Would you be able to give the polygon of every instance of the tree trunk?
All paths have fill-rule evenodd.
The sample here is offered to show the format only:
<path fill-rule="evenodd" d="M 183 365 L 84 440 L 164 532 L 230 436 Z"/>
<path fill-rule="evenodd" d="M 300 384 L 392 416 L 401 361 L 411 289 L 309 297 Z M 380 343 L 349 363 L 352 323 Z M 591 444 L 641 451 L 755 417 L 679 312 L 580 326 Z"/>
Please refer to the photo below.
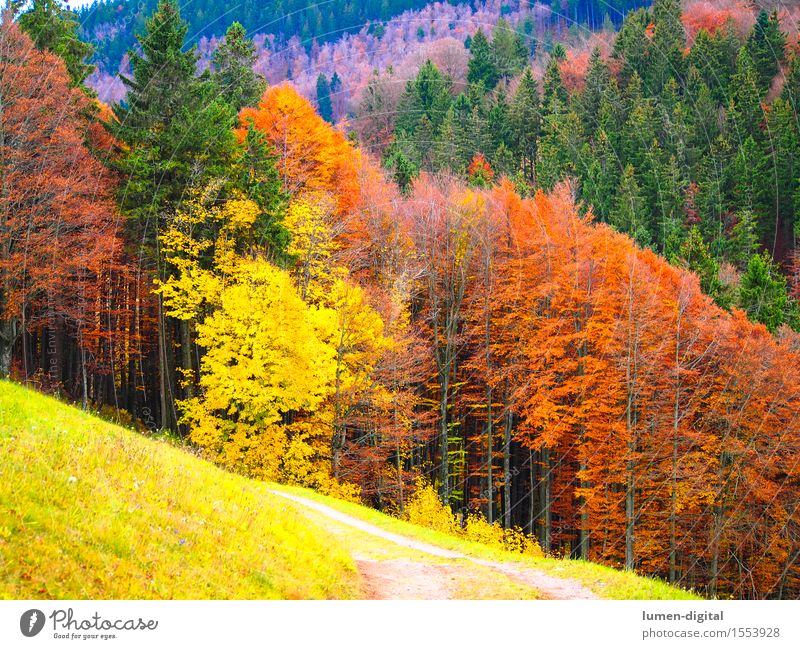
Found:
<path fill-rule="evenodd" d="M 540 529 L 540 543 L 543 551 L 548 552 L 551 550 L 551 513 L 550 490 L 550 451 L 547 447 L 543 446 L 540 453 L 541 459 L 541 474 L 539 483 L 540 497 L 539 496 L 541 510 L 540 514 L 541 518 Z"/>
<path fill-rule="evenodd" d="M 162 296 L 159 293 L 158 300 L 158 320 L 157 324 L 158 336 L 159 389 L 161 416 L 161 431 L 167 431 L 172 429 L 170 398 L 168 391 L 168 384 L 169 380 L 168 371 L 168 359 L 166 346 L 165 317 L 164 317 Z"/>
<path fill-rule="evenodd" d="M 512 415 L 506 390 L 506 399 L 504 415 L 503 469 L 504 473 L 504 487 L 503 491 L 504 499 L 504 528 L 511 528 L 511 495 L 512 479 L 510 461 L 510 451 L 512 420 Z"/>
<path fill-rule="evenodd" d="M 19 334 L 17 319 L 13 317 L 5 320 L 0 320 L 0 379 L 6 379 L 10 377 L 13 349 L 15 343 Z"/>

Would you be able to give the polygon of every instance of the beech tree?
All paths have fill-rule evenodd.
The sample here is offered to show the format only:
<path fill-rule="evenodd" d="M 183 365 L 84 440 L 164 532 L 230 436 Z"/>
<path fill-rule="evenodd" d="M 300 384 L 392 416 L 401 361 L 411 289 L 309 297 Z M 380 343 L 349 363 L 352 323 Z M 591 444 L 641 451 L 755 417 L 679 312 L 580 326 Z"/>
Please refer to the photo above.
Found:
<path fill-rule="evenodd" d="M 114 180 L 87 147 L 91 126 L 91 102 L 82 92 L 72 87 L 65 63 L 51 52 L 39 52 L 6 10 L 0 25 L 0 155 L 3 171 L 0 186 L 0 377 L 10 376 L 14 346 L 22 336 L 22 363 L 25 374 L 32 373 L 27 334 L 47 331 L 52 340 L 41 348 L 53 389 L 59 390 L 66 373 L 64 362 L 66 336 L 76 337 L 81 354 L 82 391 L 85 404 L 88 387 L 86 373 L 87 329 L 93 326 L 101 285 L 121 259 L 120 221 L 113 200 Z"/>

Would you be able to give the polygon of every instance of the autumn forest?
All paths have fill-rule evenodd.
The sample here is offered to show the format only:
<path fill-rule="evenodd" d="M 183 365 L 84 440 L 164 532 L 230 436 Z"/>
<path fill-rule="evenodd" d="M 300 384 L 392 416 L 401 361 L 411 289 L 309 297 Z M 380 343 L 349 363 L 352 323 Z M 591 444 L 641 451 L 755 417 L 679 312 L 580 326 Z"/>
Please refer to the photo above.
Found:
<path fill-rule="evenodd" d="M 743 2 L 614 2 L 365 3 L 360 15 L 298 13 L 268 37 L 256 32 L 267 20 L 253 3 L 214 32 L 207 14 L 185 18 L 172 0 L 146 3 L 147 16 L 128 19 L 134 3 L 103 3 L 76 14 L 54 0 L 7 3 L 0 26 L 0 374 L 147 435 L 169 440 L 229 470 L 256 479 L 307 487 L 402 517 L 411 500 L 434 495 L 457 524 L 477 515 L 496 530 L 515 530 L 548 555 L 587 560 L 661 579 L 709 598 L 800 599 L 800 39 L 792 6 L 776 11 Z M 425 53 L 402 63 L 378 59 L 380 39 Z M 336 47 L 367 51 L 374 68 L 354 69 L 332 55 Z M 421 34 L 392 20 L 403 12 L 429 22 Z M 310 62 L 301 74 L 280 58 L 293 47 Z"/>

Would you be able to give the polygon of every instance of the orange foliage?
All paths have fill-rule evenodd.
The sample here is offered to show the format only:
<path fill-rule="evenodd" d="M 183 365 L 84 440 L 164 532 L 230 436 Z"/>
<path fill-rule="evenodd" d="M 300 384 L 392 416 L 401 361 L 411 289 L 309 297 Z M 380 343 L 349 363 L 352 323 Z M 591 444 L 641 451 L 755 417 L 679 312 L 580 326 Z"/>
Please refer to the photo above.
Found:
<path fill-rule="evenodd" d="M 751 5 L 743 0 L 727 0 L 715 1 L 701 0 L 689 2 L 682 15 L 682 21 L 686 30 L 688 39 L 691 44 L 699 31 L 704 29 L 712 34 L 725 27 L 730 22 L 739 36 L 744 36 L 748 34 L 755 23 L 755 16 Z"/>
<path fill-rule="evenodd" d="M 249 122 L 264 133 L 278 156 L 277 167 L 284 181 L 284 189 L 292 195 L 308 192 L 325 191 L 335 196 L 340 214 L 351 210 L 356 203 L 358 190 L 357 177 L 357 153 L 342 135 L 316 114 L 312 105 L 287 82 L 270 88 L 264 94 L 257 108 L 244 108 L 240 115 L 240 127 L 237 132 L 242 140 Z"/>
<path fill-rule="evenodd" d="M 47 320 L 62 319 L 80 330 L 91 322 L 99 304 L 103 281 L 114 268 L 122 247 L 119 231 L 121 225 L 113 200 L 114 183 L 110 174 L 91 154 L 85 143 L 100 132 L 101 126 L 86 119 L 92 104 L 81 91 L 69 87 L 69 78 L 62 60 L 52 54 L 37 51 L 30 40 L 6 14 L 0 27 L 4 52 L 0 62 L 0 94 L 3 104 L 3 190 L 0 194 L 0 304 L 7 317 L 27 318 L 27 327 L 34 327 Z"/>
<path fill-rule="evenodd" d="M 585 82 L 585 78 L 589 63 L 590 54 L 586 51 L 576 52 L 570 49 L 567 53 L 567 58 L 560 64 L 560 68 L 563 82 L 565 86 L 570 93 L 579 92 L 583 89 Z"/>

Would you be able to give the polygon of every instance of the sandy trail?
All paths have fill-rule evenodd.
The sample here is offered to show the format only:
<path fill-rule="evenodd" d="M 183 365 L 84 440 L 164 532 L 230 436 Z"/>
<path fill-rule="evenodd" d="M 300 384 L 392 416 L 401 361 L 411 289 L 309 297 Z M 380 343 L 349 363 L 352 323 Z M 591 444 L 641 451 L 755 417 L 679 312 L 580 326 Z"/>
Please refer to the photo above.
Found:
<path fill-rule="evenodd" d="M 459 598 L 458 580 L 462 575 L 465 562 L 483 570 L 488 578 L 507 579 L 535 590 L 544 598 L 565 600 L 598 599 L 597 595 L 575 580 L 559 578 L 528 567 L 523 564 L 489 561 L 480 559 L 387 531 L 379 527 L 343 513 L 331 507 L 303 497 L 278 491 L 271 492 L 322 515 L 322 521 L 330 521 L 329 531 L 340 534 L 342 525 L 356 529 L 374 539 L 380 539 L 436 559 L 429 561 L 412 560 L 404 558 L 380 558 L 368 553 L 362 554 L 354 553 L 353 557 L 365 583 L 365 595 L 370 599 L 450 599 Z"/>

